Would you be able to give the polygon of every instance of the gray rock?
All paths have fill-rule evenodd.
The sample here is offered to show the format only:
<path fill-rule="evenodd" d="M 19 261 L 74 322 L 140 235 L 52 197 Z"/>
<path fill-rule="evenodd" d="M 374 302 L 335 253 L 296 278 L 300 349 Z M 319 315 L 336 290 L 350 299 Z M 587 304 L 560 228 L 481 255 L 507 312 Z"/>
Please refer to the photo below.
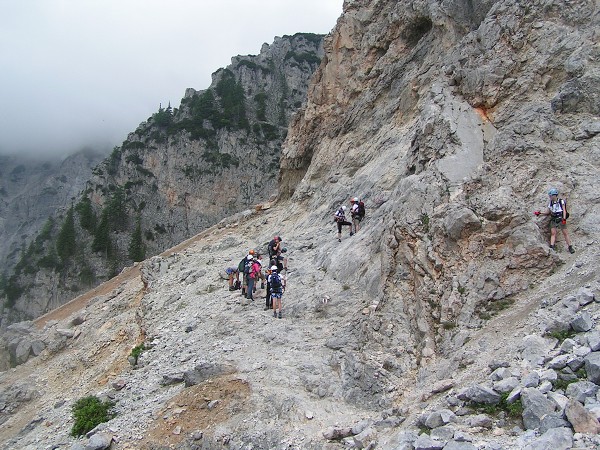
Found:
<path fill-rule="evenodd" d="M 484 414 L 477 414 L 479 415 L 474 415 L 467 418 L 466 422 L 468 426 L 472 427 L 476 427 L 487 428 L 491 429 L 493 425 L 492 419 L 488 416 Z"/>
<path fill-rule="evenodd" d="M 592 382 L 596 384 L 600 384 L 600 352 L 592 352 L 584 358 L 585 368 L 587 375 L 587 379 Z"/>
<path fill-rule="evenodd" d="M 456 431 L 453 426 L 445 425 L 446 426 L 441 426 L 431 430 L 430 435 L 431 438 L 440 441 L 448 442 L 448 441 L 452 440 Z"/>
<path fill-rule="evenodd" d="M 29 358 L 32 352 L 32 345 L 31 341 L 28 337 L 24 337 L 26 338 L 21 339 L 16 347 L 14 356 L 16 364 L 19 365 L 25 363 Z"/>
<path fill-rule="evenodd" d="M 581 403 L 576 400 L 570 399 L 565 409 L 565 415 L 576 433 L 583 433 L 596 434 L 600 433 L 600 424 L 594 414 L 586 410 Z"/>
<path fill-rule="evenodd" d="M 545 395 L 533 388 L 523 388 L 521 395 L 521 400 L 524 408 L 523 415 L 523 422 L 526 429 L 535 429 L 540 427 L 543 418 L 554 413 L 556 408 L 554 402 L 547 399 Z"/>
<path fill-rule="evenodd" d="M 501 393 L 511 392 L 514 389 L 519 385 L 519 380 L 515 377 L 509 377 L 511 378 L 504 379 L 495 383 L 494 382 L 493 389 L 498 392 Z"/>
<path fill-rule="evenodd" d="M 560 347 L 560 352 L 564 354 L 569 354 L 567 353 L 573 352 L 572 351 L 576 344 L 574 340 L 569 338 L 566 338 L 562 343 Z"/>
<path fill-rule="evenodd" d="M 186 371 L 184 374 L 185 387 L 189 387 L 198 384 L 210 378 L 221 375 L 234 373 L 235 369 L 233 366 L 225 364 L 219 364 L 206 362 L 202 362 L 196 366 L 193 370 Z"/>
<path fill-rule="evenodd" d="M 490 379 L 493 381 L 500 381 L 513 376 L 509 368 L 504 367 L 500 367 L 493 371 L 490 375 Z"/>
<path fill-rule="evenodd" d="M 479 403 L 490 404 L 498 404 L 500 400 L 500 395 L 496 392 L 490 388 L 482 385 L 475 385 L 470 387 L 458 394 L 458 398 L 465 401 L 470 401 Z"/>
<path fill-rule="evenodd" d="M 458 442 L 472 442 L 474 438 L 470 435 L 464 432 L 463 431 L 457 430 L 454 435 L 454 440 Z"/>
<path fill-rule="evenodd" d="M 373 427 L 368 427 L 360 433 L 352 437 L 355 448 L 364 449 L 368 448 L 370 444 L 376 440 L 377 435 L 377 431 Z"/>
<path fill-rule="evenodd" d="M 92 436 L 85 447 L 85 450 L 103 450 L 108 449 L 111 445 L 113 438 L 112 434 L 102 432 L 101 433 L 97 433 Z"/>
<path fill-rule="evenodd" d="M 391 440 L 394 446 L 393 448 L 396 450 L 414 450 L 413 443 L 417 440 L 418 436 L 416 431 L 399 431 Z"/>
<path fill-rule="evenodd" d="M 540 377 L 538 372 L 534 371 L 529 373 L 522 378 L 521 382 L 523 386 L 529 388 L 529 387 L 533 388 L 538 386 L 540 382 Z"/>
<path fill-rule="evenodd" d="M 557 410 L 563 412 L 569 400 L 566 396 L 561 394 L 557 392 L 549 392 L 547 395 L 548 399 L 549 399 L 554 402 L 557 408 Z"/>
<path fill-rule="evenodd" d="M 352 436 L 352 427 L 346 427 L 342 428 L 338 427 L 331 427 L 323 432 L 323 438 L 330 440 L 337 440 Z"/>
<path fill-rule="evenodd" d="M 540 375 L 540 382 L 549 381 L 549 382 L 553 382 L 557 380 L 558 379 L 558 375 L 555 370 L 550 369 L 542 371 L 539 375 Z"/>
<path fill-rule="evenodd" d="M 466 442 L 449 441 L 443 449 L 444 450 L 477 450 L 477 447 L 470 443 Z"/>
<path fill-rule="evenodd" d="M 35 340 L 31 342 L 31 351 L 33 355 L 37 357 L 38 356 L 43 352 L 46 347 L 45 343 L 42 341 L 38 339 Z"/>
<path fill-rule="evenodd" d="M 548 381 L 545 381 L 539 385 L 537 389 L 542 393 L 544 394 L 550 392 L 553 388 L 553 387 L 552 383 Z"/>
<path fill-rule="evenodd" d="M 571 356 L 568 361 L 567 365 L 572 371 L 576 371 L 583 367 L 584 365 L 584 359 L 581 357 L 575 356 Z"/>
<path fill-rule="evenodd" d="M 522 358 L 534 366 L 542 366 L 544 363 L 544 359 L 549 352 L 554 347 L 556 340 L 542 337 L 537 335 L 528 335 L 523 340 L 523 345 Z"/>
<path fill-rule="evenodd" d="M 592 382 L 586 381 L 582 381 L 569 384 L 566 390 L 565 395 L 570 399 L 583 403 L 585 403 L 586 399 L 592 397 L 594 399 L 599 389 L 599 386 Z"/>
<path fill-rule="evenodd" d="M 546 450 L 550 449 L 555 450 L 567 450 L 572 448 L 573 444 L 573 434 L 572 429 L 565 427 L 548 430 L 538 438 L 529 443 L 523 447 L 523 450 Z"/>
<path fill-rule="evenodd" d="M 595 296 L 593 292 L 590 290 L 586 288 L 580 288 L 577 293 L 577 299 L 579 303 L 579 304 L 583 306 L 593 302 L 595 300 Z"/>
<path fill-rule="evenodd" d="M 546 366 L 552 369 L 559 370 L 565 367 L 570 357 L 570 355 L 563 354 L 556 357 L 551 360 Z"/>
<path fill-rule="evenodd" d="M 439 427 L 447 424 L 451 422 L 456 422 L 456 417 L 454 413 L 447 409 L 436 411 L 428 415 L 427 419 L 425 421 L 425 426 L 431 429 Z"/>
<path fill-rule="evenodd" d="M 594 352 L 600 350 L 600 331 L 593 331 L 586 334 L 586 341 L 590 349 Z"/>
<path fill-rule="evenodd" d="M 574 331 L 579 332 L 586 332 L 592 329 L 593 325 L 593 321 L 590 315 L 586 310 L 576 316 L 571 322 L 570 324 Z"/>
<path fill-rule="evenodd" d="M 425 434 L 421 434 L 415 441 L 413 444 L 415 450 L 442 450 L 444 446 L 444 443 L 434 440 Z"/>
<path fill-rule="evenodd" d="M 515 402 L 516 400 L 520 399 L 522 388 L 519 386 L 517 386 L 509 393 L 506 399 L 506 402 L 510 404 Z"/>

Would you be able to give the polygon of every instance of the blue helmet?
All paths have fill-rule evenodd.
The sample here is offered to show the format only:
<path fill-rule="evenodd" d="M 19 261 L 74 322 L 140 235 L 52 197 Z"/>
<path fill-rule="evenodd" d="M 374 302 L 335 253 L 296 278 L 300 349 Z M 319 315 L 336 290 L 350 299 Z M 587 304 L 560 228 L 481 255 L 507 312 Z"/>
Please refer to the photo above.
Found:
<path fill-rule="evenodd" d="M 552 196 L 553 195 L 558 195 L 559 192 L 558 191 L 556 188 L 551 188 L 548 193 L 548 195 Z"/>

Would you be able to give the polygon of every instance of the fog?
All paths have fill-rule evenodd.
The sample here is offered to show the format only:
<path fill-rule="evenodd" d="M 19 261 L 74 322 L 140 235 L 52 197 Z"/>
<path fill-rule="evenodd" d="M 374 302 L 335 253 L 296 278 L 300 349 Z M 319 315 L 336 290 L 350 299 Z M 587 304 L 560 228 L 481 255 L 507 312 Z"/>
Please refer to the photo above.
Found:
<path fill-rule="evenodd" d="M 300 32 L 329 33 L 341 13 L 343 0 L 262 0 L 0 0 L 0 103 L 0 154 L 20 153 L 65 155 L 86 146 L 111 148 L 122 143 L 128 133 L 158 110 L 159 104 L 177 107 L 187 87 L 204 90 L 211 84 L 211 73 L 230 64 L 231 56 L 259 53 L 263 43 L 272 43 L 275 36 L 290 35 Z"/>

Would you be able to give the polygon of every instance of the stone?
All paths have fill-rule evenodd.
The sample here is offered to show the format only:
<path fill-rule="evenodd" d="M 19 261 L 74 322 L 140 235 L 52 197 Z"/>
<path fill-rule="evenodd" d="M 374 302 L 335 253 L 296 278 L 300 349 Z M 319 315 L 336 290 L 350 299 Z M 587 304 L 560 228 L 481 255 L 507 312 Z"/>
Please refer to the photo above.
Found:
<path fill-rule="evenodd" d="M 596 434 L 600 433 L 600 424 L 594 414 L 586 410 L 581 403 L 575 400 L 570 399 L 565 409 L 565 415 L 576 433 L 583 433 Z"/>
<path fill-rule="evenodd" d="M 439 441 L 434 440 L 425 434 L 422 434 L 413 442 L 414 450 L 442 450 L 445 444 Z"/>
<path fill-rule="evenodd" d="M 590 290 L 586 288 L 580 288 L 577 293 L 576 297 L 580 305 L 583 306 L 593 302 L 595 300 L 595 296 L 593 292 Z"/>
<path fill-rule="evenodd" d="M 92 435 L 85 447 L 85 450 L 103 450 L 108 449 L 111 445 L 113 438 L 111 434 L 103 432 Z"/>
<path fill-rule="evenodd" d="M 595 384 L 600 385 L 600 352 L 592 352 L 584 358 L 585 369 L 587 374 L 587 379 Z"/>
<path fill-rule="evenodd" d="M 184 380 L 186 388 L 200 383 L 210 378 L 221 375 L 234 373 L 235 369 L 232 365 L 203 362 L 197 365 L 196 364 L 195 369 L 184 372 Z"/>
<path fill-rule="evenodd" d="M 586 334 L 586 340 L 587 344 L 593 353 L 599 350 L 600 350 L 600 331 L 593 331 Z"/>
<path fill-rule="evenodd" d="M 443 450 L 477 450 L 476 446 L 468 442 L 449 441 L 447 445 L 443 447 Z"/>
<path fill-rule="evenodd" d="M 511 378 L 504 379 L 493 384 L 493 390 L 502 393 L 510 392 L 514 389 L 519 385 L 519 380 L 515 377 L 509 377 Z"/>
<path fill-rule="evenodd" d="M 355 447 L 359 449 L 364 449 L 368 448 L 370 444 L 376 440 L 377 435 L 377 431 L 373 427 L 369 427 L 364 430 L 358 434 L 353 436 L 353 442 Z"/>
<path fill-rule="evenodd" d="M 328 440 L 337 440 L 352 436 L 352 428 L 350 427 L 341 428 L 337 427 L 331 427 L 323 432 L 323 437 Z"/>
<path fill-rule="evenodd" d="M 454 413 L 449 410 L 445 409 L 443 410 L 436 411 L 428 415 L 427 419 L 425 421 L 425 426 L 431 429 L 436 428 L 451 422 L 456 422 L 456 417 Z"/>
<path fill-rule="evenodd" d="M 539 437 L 524 446 L 522 450 L 546 450 L 550 449 L 555 450 L 570 450 L 573 446 L 573 433 L 571 429 L 566 427 L 561 427 L 548 430 Z"/>
<path fill-rule="evenodd" d="M 499 381 L 513 376 L 509 368 L 503 367 L 499 367 L 490 374 L 490 379 L 493 381 Z"/>
<path fill-rule="evenodd" d="M 569 399 L 577 401 L 581 403 L 585 403 L 587 398 L 594 398 L 599 390 L 599 386 L 592 382 L 586 381 L 579 381 L 581 382 L 570 383 L 566 389 L 565 394 Z"/>
<path fill-rule="evenodd" d="M 552 369 L 559 370 L 565 367 L 570 357 L 570 355 L 564 354 L 556 357 L 551 360 L 547 365 L 547 367 Z"/>
<path fill-rule="evenodd" d="M 594 323 L 590 315 L 586 310 L 576 316 L 571 322 L 570 324 L 574 331 L 579 332 L 586 332 L 592 329 Z"/>
<path fill-rule="evenodd" d="M 569 400 L 568 397 L 557 392 L 549 392 L 547 395 L 548 399 L 549 399 L 554 402 L 556 406 L 559 411 L 564 411 L 565 408 Z"/>
<path fill-rule="evenodd" d="M 534 371 L 529 373 L 522 378 L 521 382 L 523 386 L 529 388 L 529 387 L 533 388 L 538 386 L 540 382 L 540 376 L 538 372 Z"/>
<path fill-rule="evenodd" d="M 554 402 L 547 399 L 547 397 L 536 389 L 532 388 L 523 388 L 521 395 L 521 399 L 524 411 L 523 412 L 523 422 L 526 429 L 535 429 L 540 427 L 543 418 L 554 413 L 556 408 Z"/>
<path fill-rule="evenodd" d="M 500 401 L 500 395 L 496 392 L 490 388 L 482 385 L 475 385 L 470 387 L 458 394 L 458 398 L 465 401 L 470 401 L 478 403 L 491 404 L 498 404 Z"/>
<path fill-rule="evenodd" d="M 576 344 L 574 340 L 569 338 L 566 338 L 562 343 L 560 347 L 560 351 L 562 354 L 566 354 L 571 353 Z"/>
<path fill-rule="evenodd" d="M 466 421 L 467 425 L 471 427 L 478 427 L 491 429 L 493 425 L 493 421 L 490 417 L 484 414 L 479 414 L 468 417 Z"/>
<path fill-rule="evenodd" d="M 528 335 L 523 340 L 523 345 L 522 358 L 534 366 L 542 366 L 544 363 L 544 358 L 554 346 L 555 340 L 546 338 L 536 335 Z"/>
<path fill-rule="evenodd" d="M 432 429 L 429 435 L 434 440 L 447 442 L 453 439 L 455 433 L 455 429 L 451 426 L 445 425 Z"/>

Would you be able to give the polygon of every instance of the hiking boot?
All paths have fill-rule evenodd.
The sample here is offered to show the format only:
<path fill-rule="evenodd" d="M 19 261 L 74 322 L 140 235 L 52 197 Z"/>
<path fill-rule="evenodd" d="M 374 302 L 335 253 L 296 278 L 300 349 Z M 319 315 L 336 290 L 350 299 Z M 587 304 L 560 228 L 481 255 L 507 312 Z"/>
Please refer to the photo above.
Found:
<path fill-rule="evenodd" d="M 341 239 L 338 239 L 338 242 L 341 242 Z"/>
<path fill-rule="evenodd" d="M 355 234 L 351 231 L 350 234 L 351 237 Z"/>
<path fill-rule="evenodd" d="M 575 251 L 572 245 L 571 244 L 568 248 L 569 251 L 572 255 L 573 253 L 574 255 Z"/>
<path fill-rule="evenodd" d="M 550 245 L 550 249 L 553 250 L 555 250 L 555 245 Z"/>
<path fill-rule="evenodd" d="M 229 286 L 229 291 L 233 291 L 237 289 L 233 286 Z"/>
<path fill-rule="evenodd" d="M 276 310 L 275 312 L 274 310 L 273 315 L 276 319 L 277 315 Z"/>
<path fill-rule="evenodd" d="M 278 318 L 281 319 L 282 319 L 282 315 L 281 310 L 278 314 Z"/>

